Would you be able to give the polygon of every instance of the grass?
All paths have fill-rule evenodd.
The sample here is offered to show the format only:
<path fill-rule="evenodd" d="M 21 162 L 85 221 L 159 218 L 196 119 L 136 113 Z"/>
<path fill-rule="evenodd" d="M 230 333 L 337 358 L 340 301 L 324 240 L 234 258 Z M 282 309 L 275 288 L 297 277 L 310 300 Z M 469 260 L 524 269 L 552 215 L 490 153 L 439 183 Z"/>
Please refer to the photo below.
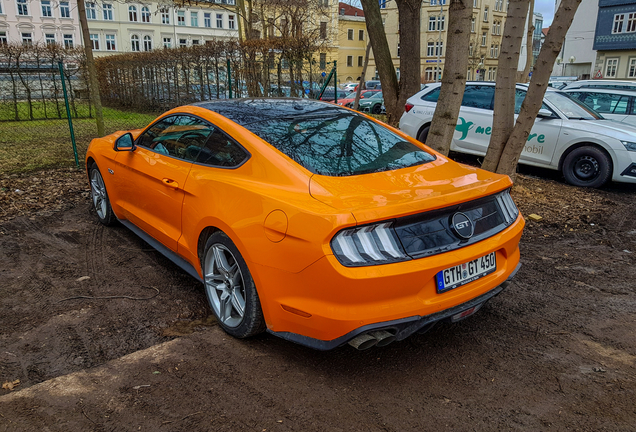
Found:
<path fill-rule="evenodd" d="M 67 118 L 59 119 L 24 121 L 0 121 L 0 174 L 18 174 L 48 168 L 69 166 L 74 166 L 74 157 Z M 144 127 L 157 117 L 153 114 L 147 114 L 133 113 L 104 107 L 104 121 L 106 134 L 119 130 L 124 130 Z M 87 118 L 73 119 L 73 123 L 79 158 L 81 165 L 90 140 L 98 136 L 95 119 Z"/>

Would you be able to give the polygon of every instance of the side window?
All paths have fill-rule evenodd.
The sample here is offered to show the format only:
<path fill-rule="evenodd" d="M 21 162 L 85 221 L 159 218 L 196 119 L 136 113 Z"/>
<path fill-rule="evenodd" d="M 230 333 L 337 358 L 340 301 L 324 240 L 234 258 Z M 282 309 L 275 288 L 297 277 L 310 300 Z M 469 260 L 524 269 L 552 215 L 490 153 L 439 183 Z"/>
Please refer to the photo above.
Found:
<path fill-rule="evenodd" d="M 627 114 L 627 109 L 629 97 L 627 96 L 622 95 L 617 100 L 616 95 L 612 101 L 612 113 L 615 114 Z"/>
<path fill-rule="evenodd" d="M 522 104 L 526 96 L 526 91 L 524 90 L 516 89 L 515 92 L 515 114 L 519 114 Z M 544 103 L 542 103 L 541 108 L 541 109 L 545 109 L 551 111 L 555 116 L 554 110 L 553 110 Z"/>
<path fill-rule="evenodd" d="M 430 102 L 437 103 L 440 93 L 441 88 L 439 87 L 422 96 L 421 99 L 424 101 Z"/>
<path fill-rule="evenodd" d="M 158 153 L 186 160 L 192 161 L 196 160 L 202 147 L 204 146 L 208 138 L 212 132 L 212 128 L 204 121 L 192 116 L 186 115 L 174 115 L 165 118 L 154 124 L 140 136 L 137 141 L 137 145 L 148 148 Z"/>
<path fill-rule="evenodd" d="M 218 129 L 214 129 L 207 141 L 196 158 L 195 162 L 208 165 L 226 167 L 235 167 L 241 164 L 248 156 L 247 152 L 234 141 L 224 133 Z"/>
<path fill-rule="evenodd" d="M 605 93 L 589 93 L 585 95 L 584 103 L 600 113 L 615 114 L 627 114 L 627 108 L 629 97 L 627 96 L 617 95 Z"/>
<path fill-rule="evenodd" d="M 493 102 L 495 90 L 495 86 L 471 85 L 466 86 L 461 106 L 491 110 L 493 109 Z"/>
<path fill-rule="evenodd" d="M 633 115 L 636 114 L 636 100 L 634 97 L 630 97 L 631 101 L 630 107 L 629 114 Z"/>
<path fill-rule="evenodd" d="M 569 92 L 567 93 L 566 93 L 569 97 L 575 100 L 582 100 L 581 96 L 581 92 Z"/>

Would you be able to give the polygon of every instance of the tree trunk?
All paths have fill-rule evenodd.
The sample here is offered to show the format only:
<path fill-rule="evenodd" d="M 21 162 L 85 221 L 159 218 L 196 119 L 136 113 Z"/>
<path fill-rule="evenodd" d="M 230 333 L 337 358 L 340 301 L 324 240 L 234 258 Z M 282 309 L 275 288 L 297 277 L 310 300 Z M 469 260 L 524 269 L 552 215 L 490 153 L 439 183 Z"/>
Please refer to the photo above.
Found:
<path fill-rule="evenodd" d="M 466 53 L 469 44 L 472 13 L 472 0 L 451 0 L 449 7 L 447 42 L 444 71 L 441 82 L 441 89 L 426 144 L 435 150 L 443 154 L 448 155 L 451 143 L 457 122 L 465 88 L 468 65 L 468 57 Z"/>
<path fill-rule="evenodd" d="M 565 36 L 572 22 L 577 9 L 582 0 L 562 0 L 558 9 L 535 64 L 531 80 L 515 126 L 498 163 L 496 172 L 513 176 L 519 159 L 543 101 L 544 96 L 555 61 L 561 50 Z"/>
<path fill-rule="evenodd" d="M 404 108 L 407 98 L 420 91 L 421 77 L 421 70 L 420 27 L 422 0 L 395 0 L 398 8 L 399 17 L 400 75 L 399 83 L 400 85 L 398 96 L 396 113 L 398 113 L 396 124 L 404 111 Z M 386 106 L 387 99 L 385 95 L 384 101 Z"/>
<path fill-rule="evenodd" d="M 534 15 L 534 0 L 530 0 L 529 4 L 528 17 L 528 25 L 526 47 L 526 63 L 523 71 L 521 77 L 520 82 L 528 82 L 529 78 L 528 76 L 531 68 L 532 67 L 534 39 L 533 38 L 535 28 L 533 15 Z"/>
<path fill-rule="evenodd" d="M 365 55 L 363 68 L 361 74 L 358 86 L 357 85 L 356 95 L 353 106 L 353 109 L 357 111 L 359 107 L 359 103 L 361 92 L 363 88 L 366 76 L 366 71 L 368 64 L 369 57 L 371 48 L 371 44 L 368 42 Z"/>
<path fill-rule="evenodd" d="M 528 10 L 528 0 L 511 0 L 510 2 L 502 40 L 501 53 L 499 57 L 494 104 L 493 123 L 489 146 L 481 168 L 494 172 L 505 145 L 514 127 L 514 114 L 517 70 L 526 17 Z"/>
<path fill-rule="evenodd" d="M 392 61 L 391 54 L 382 22 L 378 0 L 360 0 L 365 16 L 367 30 L 374 55 L 376 65 L 380 78 L 387 116 L 387 122 L 391 125 L 396 126 L 405 106 L 398 103 L 399 89 L 395 68 Z M 420 62 L 420 53 L 417 53 L 417 61 Z M 403 33 L 407 29 L 401 29 Z"/>

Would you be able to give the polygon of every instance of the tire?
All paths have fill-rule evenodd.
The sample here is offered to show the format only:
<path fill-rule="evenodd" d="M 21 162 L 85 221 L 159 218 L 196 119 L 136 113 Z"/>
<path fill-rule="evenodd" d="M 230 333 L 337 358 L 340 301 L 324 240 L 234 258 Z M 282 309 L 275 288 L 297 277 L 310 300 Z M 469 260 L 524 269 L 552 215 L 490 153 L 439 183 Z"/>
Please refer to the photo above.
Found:
<path fill-rule="evenodd" d="M 373 106 L 372 111 L 373 114 L 380 114 L 381 112 L 381 105 L 377 104 Z"/>
<path fill-rule="evenodd" d="M 602 150 L 596 147 L 590 146 L 583 146 L 573 150 L 568 154 L 564 160 L 562 168 L 563 174 L 568 183 L 575 186 L 597 188 L 601 187 L 611 179 L 613 169 L 610 157 Z"/>
<path fill-rule="evenodd" d="M 419 134 L 418 133 L 417 140 L 425 144 L 426 144 L 427 137 L 430 129 L 430 126 L 426 126 Z"/>
<path fill-rule="evenodd" d="M 209 237 L 206 243 L 201 264 L 204 277 L 204 285 L 207 298 L 211 308 L 220 325 L 226 333 L 237 338 L 246 338 L 265 331 L 265 324 L 258 294 L 253 279 L 245 262 L 237 248 L 225 233 L 218 231 Z"/>
<path fill-rule="evenodd" d="M 115 224 L 116 218 L 112 209 L 103 178 L 96 164 L 94 162 L 89 169 L 89 173 L 91 192 L 91 197 L 94 209 L 100 222 L 104 225 L 109 226 Z"/>

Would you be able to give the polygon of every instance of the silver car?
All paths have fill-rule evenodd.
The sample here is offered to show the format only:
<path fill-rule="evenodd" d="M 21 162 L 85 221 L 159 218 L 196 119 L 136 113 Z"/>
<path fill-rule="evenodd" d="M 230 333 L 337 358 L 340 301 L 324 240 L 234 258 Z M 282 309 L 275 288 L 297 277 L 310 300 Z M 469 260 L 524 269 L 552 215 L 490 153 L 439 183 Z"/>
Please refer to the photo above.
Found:
<path fill-rule="evenodd" d="M 567 182 L 576 186 L 599 187 L 611 179 L 618 182 L 636 183 L 636 127 L 610 120 L 605 120 L 602 116 L 558 90 L 548 89 L 544 97 L 544 101 L 520 158 L 519 163 L 562 171 Z M 477 155 L 485 155 L 489 144 L 492 127 L 495 84 L 486 82 L 469 82 L 466 86 L 458 121 L 450 150 Z M 440 84 L 432 84 L 407 100 L 406 109 L 400 121 L 400 130 L 425 143 L 439 95 Z M 527 92 L 527 85 L 518 84 L 516 89 L 515 112 L 517 115 Z"/>

